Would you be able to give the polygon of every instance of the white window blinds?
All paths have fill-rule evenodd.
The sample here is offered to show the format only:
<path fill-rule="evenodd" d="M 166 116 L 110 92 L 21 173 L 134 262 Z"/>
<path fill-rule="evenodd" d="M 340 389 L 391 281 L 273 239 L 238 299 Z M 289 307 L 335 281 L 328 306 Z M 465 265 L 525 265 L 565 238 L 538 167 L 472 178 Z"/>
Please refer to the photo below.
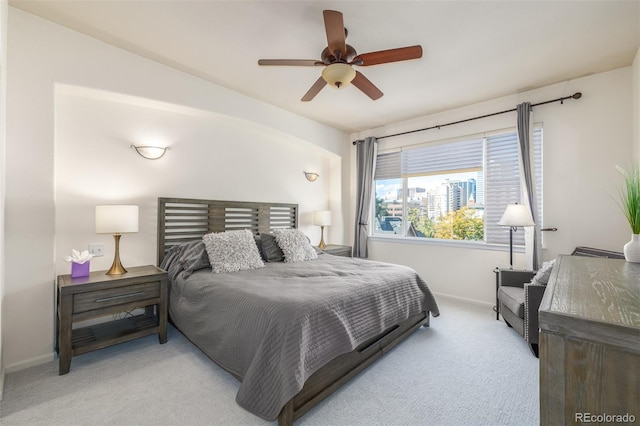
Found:
<path fill-rule="evenodd" d="M 388 179 L 411 176 L 415 176 L 478 170 L 482 170 L 483 158 L 483 139 L 474 139 L 449 143 L 406 149 L 402 151 L 379 154 L 376 161 L 375 179 Z"/>
<path fill-rule="evenodd" d="M 481 170 L 483 161 L 483 139 L 474 139 L 409 149 L 402 151 L 402 176 L 415 176 L 457 172 L 476 170 Z"/>
<path fill-rule="evenodd" d="M 485 200 L 485 239 L 486 243 L 503 244 L 509 244 L 509 229 L 497 224 L 508 204 L 521 201 L 521 195 L 518 140 L 517 132 L 503 134 L 487 137 L 485 142 L 486 150 L 486 160 L 484 173 L 486 189 Z M 541 224 L 542 192 L 542 129 L 534 129 L 533 134 L 533 162 L 535 171 L 538 212 L 538 220 Z M 513 245 L 524 245 L 524 231 L 522 229 L 514 233 Z"/>
<path fill-rule="evenodd" d="M 392 179 L 401 177 L 401 151 L 382 154 L 378 154 L 376 158 L 375 180 Z"/>

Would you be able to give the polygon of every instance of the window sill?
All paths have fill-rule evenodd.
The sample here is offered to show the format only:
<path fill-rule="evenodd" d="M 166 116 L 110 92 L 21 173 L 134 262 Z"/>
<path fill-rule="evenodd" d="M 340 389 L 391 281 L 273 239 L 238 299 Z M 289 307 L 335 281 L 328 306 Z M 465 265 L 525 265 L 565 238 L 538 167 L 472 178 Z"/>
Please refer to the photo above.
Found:
<path fill-rule="evenodd" d="M 376 241 L 388 243 L 411 244 L 432 246 L 441 247 L 451 247 L 463 249 L 489 250 L 509 252 L 509 245 L 495 244 L 489 244 L 482 242 L 451 240 L 424 238 L 391 237 L 373 235 L 367 238 L 371 241 Z M 513 253 L 524 253 L 525 249 L 523 246 L 513 246 Z"/>

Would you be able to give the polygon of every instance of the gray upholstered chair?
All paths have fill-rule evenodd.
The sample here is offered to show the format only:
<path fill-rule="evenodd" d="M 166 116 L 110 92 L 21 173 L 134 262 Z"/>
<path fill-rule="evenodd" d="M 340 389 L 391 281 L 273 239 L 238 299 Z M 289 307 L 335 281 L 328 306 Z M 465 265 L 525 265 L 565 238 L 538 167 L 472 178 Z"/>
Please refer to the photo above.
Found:
<path fill-rule="evenodd" d="M 525 339 L 534 355 L 538 358 L 539 329 L 538 312 L 551 271 L 554 261 L 545 262 L 538 272 L 518 270 L 499 270 L 498 289 L 499 311 L 508 326 L 513 328 Z M 617 252 L 587 247 L 577 247 L 571 255 L 624 259 L 624 254 Z"/>
<path fill-rule="evenodd" d="M 538 310 L 546 288 L 546 284 L 530 283 L 537 273 L 532 271 L 512 270 L 502 270 L 499 274 L 498 298 L 500 303 L 499 311 L 507 325 L 514 328 L 525 339 L 534 355 L 538 358 L 538 347 L 539 337 L 538 322 Z"/>

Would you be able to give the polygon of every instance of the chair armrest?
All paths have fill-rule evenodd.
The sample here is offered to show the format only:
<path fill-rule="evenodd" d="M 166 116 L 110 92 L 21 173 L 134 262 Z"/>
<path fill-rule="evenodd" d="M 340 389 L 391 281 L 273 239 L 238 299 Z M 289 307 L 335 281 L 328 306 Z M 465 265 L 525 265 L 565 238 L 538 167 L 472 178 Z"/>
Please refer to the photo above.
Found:
<path fill-rule="evenodd" d="M 547 285 L 533 284 L 526 284 L 524 288 L 525 290 L 524 334 L 525 340 L 529 343 L 538 343 L 539 339 L 539 330 L 538 311 Z"/>
<path fill-rule="evenodd" d="M 535 271 L 519 270 L 501 270 L 498 272 L 499 276 L 499 286 L 508 286 L 524 288 L 524 285 L 530 282 L 535 275 Z"/>

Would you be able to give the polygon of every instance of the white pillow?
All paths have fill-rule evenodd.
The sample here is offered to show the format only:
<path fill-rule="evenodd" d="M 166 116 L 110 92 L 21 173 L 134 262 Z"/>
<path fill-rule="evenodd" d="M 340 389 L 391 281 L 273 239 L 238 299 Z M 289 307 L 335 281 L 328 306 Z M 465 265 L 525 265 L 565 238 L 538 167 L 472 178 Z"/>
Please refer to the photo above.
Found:
<path fill-rule="evenodd" d="M 547 285 L 553 267 L 555 263 L 555 259 L 547 262 L 544 262 L 541 268 L 537 272 L 531 282 L 535 284 Z"/>
<path fill-rule="evenodd" d="M 211 233 L 203 236 L 203 241 L 214 273 L 232 272 L 259 268 L 264 266 L 252 233 L 248 230 L 239 230 L 217 233 Z"/>
<path fill-rule="evenodd" d="M 300 262 L 315 259 L 318 257 L 316 251 L 311 245 L 306 235 L 297 229 L 274 229 L 273 232 L 277 242 L 284 254 L 285 258 L 285 262 Z"/>

